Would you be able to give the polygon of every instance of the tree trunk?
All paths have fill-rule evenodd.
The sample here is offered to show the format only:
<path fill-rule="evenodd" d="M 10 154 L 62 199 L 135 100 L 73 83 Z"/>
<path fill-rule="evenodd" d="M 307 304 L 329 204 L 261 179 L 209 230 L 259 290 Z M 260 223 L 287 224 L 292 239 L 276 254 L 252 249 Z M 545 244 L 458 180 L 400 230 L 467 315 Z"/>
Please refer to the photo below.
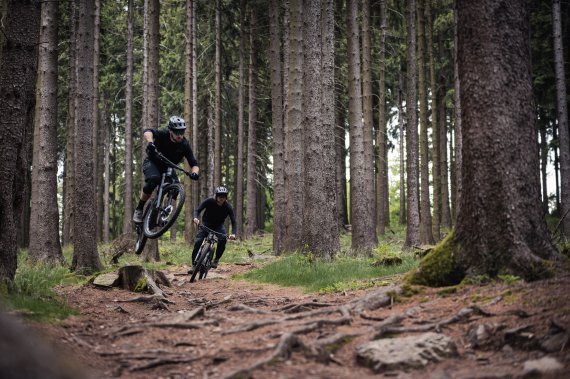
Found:
<path fill-rule="evenodd" d="M 93 232 L 96 226 L 95 203 L 95 192 L 93 178 L 93 143 L 92 139 L 93 115 L 93 109 L 94 31 L 94 0 L 80 0 L 78 11 L 79 17 L 77 35 L 76 63 L 77 75 L 76 103 L 75 144 L 74 168 L 75 176 L 74 207 L 74 221 L 73 225 L 74 249 L 72 267 L 73 271 L 84 274 L 98 271 L 103 268 L 98 254 L 96 236 Z"/>
<path fill-rule="evenodd" d="M 288 164 L 287 190 L 288 196 L 286 211 L 286 237 L 284 245 L 286 251 L 293 251 L 301 248 L 301 233 L 303 225 L 303 196 L 304 180 L 303 170 L 304 154 L 302 120 L 302 94 L 303 88 L 302 84 L 303 50 L 303 0 L 290 0 L 290 7 L 289 38 L 287 104 L 286 145 Z"/>
<path fill-rule="evenodd" d="M 418 184 L 419 175 L 418 164 L 418 137 L 417 124 L 416 101 L 416 49 L 415 0 L 408 0 L 407 5 L 407 19 L 408 23 L 407 28 L 408 32 L 407 39 L 408 43 L 407 48 L 407 98 L 406 102 L 407 112 L 407 162 L 406 160 L 407 168 L 406 172 L 407 176 L 407 224 L 405 246 L 408 247 L 415 246 L 420 244 L 420 218 Z"/>
<path fill-rule="evenodd" d="M 133 48 L 133 0 L 128 0 L 127 43 L 127 62 L 125 103 L 126 107 L 125 112 L 125 177 L 123 217 L 123 226 L 122 231 L 125 233 L 132 231 L 133 199 L 133 155 L 132 146 L 133 138 L 132 134 L 133 80 L 134 69 Z"/>
<path fill-rule="evenodd" d="M 452 227 L 452 220 L 450 206 L 449 170 L 448 159 L 448 143 L 447 134 L 446 109 L 445 92 L 446 94 L 445 78 L 440 76 L 439 94 L 438 97 L 440 103 L 438 107 L 439 113 L 438 119 L 439 127 L 440 160 L 441 174 L 441 223 L 442 227 L 449 229 Z M 455 119 L 456 123 L 456 135 L 457 133 L 457 128 L 460 116 L 456 115 Z M 456 141 L 455 149 L 456 151 L 460 148 Z M 453 177 L 455 174 L 455 170 L 452 170 Z"/>
<path fill-rule="evenodd" d="M 405 180 L 406 176 L 405 163 L 405 151 L 404 142 L 406 138 L 404 131 L 404 125 L 403 88 L 404 81 L 401 68 L 399 71 L 398 88 L 398 114 L 399 136 L 399 151 L 400 185 L 399 187 L 400 191 L 400 199 L 399 222 L 402 225 L 406 224 L 406 195 Z"/>
<path fill-rule="evenodd" d="M 286 175 L 284 157 L 284 136 L 283 113 L 283 93 L 281 49 L 280 6 L 280 2 L 276 0 L 272 0 L 270 7 L 270 39 L 271 83 L 272 117 L 273 153 L 273 253 L 279 255 L 284 252 L 285 212 L 286 201 L 285 184 L 285 177 Z"/>
<path fill-rule="evenodd" d="M 430 184 L 429 171 L 429 152 L 428 131 L 427 98 L 426 65 L 425 50 L 426 52 L 425 31 L 424 0 L 417 0 L 418 34 L 418 44 L 417 59 L 419 64 L 418 71 L 419 113 L 420 135 L 420 157 L 420 238 L 420 243 L 426 245 L 430 245 L 434 244 L 434 239 L 432 233 L 432 227 L 430 197 L 430 193 L 429 188 Z"/>
<path fill-rule="evenodd" d="M 238 237 L 244 236 L 244 206 L 243 202 L 244 196 L 243 192 L 244 174 L 244 126 L 245 92 L 245 53 L 247 37 L 246 25 L 245 24 L 246 0 L 240 0 L 240 35 L 239 58 L 239 77 L 238 100 L 238 125 L 237 140 L 238 144 L 237 149 L 236 192 L 236 222 L 238 230 Z"/>
<path fill-rule="evenodd" d="M 34 146 L 38 147 L 35 151 L 32 179 L 34 186 L 31 200 L 30 231 L 30 239 L 29 254 L 32 260 L 48 263 L 62 263 L 64 259 L 61 248 L 59 236 L 59 217 L 57 197 L 57 114 L 58 66 L 57 62 L 58 52 L 58 4 L 54 2 L 43 2 L 41 8 L 41 24 L 39 53 L 38 80 L 36 112 L 36 121 L 34 139 Z"/>
<path fill-rule="evenodd" d="M 360 74 L 360 58 L 358 16 L 358 0 L 350 0 L 347 4 L 348 48 L 348 80 L 349 102 L 350 150 L 350 207 L 352 231 L 352 249 L 358 251 L 368 251 L 374 248 L 377 243 L 374 208 L 370 206 L 375 200 L 374 192 L 368 191 L 369 185 L 374 180 L 373 166 L 367 159 L 368 152 L 371 147 L 368 143 L 372 141 L 363 124 L 361 79 Z"/>
<path fill-rule="evenodd" d="M 214 95 L 215 99 L 214 104 L 214 138 L 215 142 L 214 151 L 214 177 L 213 182 L 214 186 L 222 185 L 221 165 L 221 129 L 222 125 L 221 116 L 221 43 L 220 0 L 215 0 L 215 91 Z"/>
<path fill-rule="evenodd" d="M 304 162 L 305 172 L 303 235 L 303 245 L 306 251 L 312 253 L 326 261 L 330 261 L 335 253 L 339 250 L 338 226 L 336 218 L 336 201 L 334 182 L 330 179 L 334 174 L 334 123 L 331 123 L 329 113 L 335 115 L 330 99 L 325 106 L 322 99 L 325 93 L 324 82 L 328 81 L 327 90 L 332 89 L 331 80 L 334 71 L 330 68 L 332 64 L 332 56 L 328 55 L 325 63 L 323 55 L 323 43 L 326 39 L 328 52 L 332 51 L 329 43 L 333 42 L 330 19 L 326 25 L 327 35 L 321 35 L 321 5 L 319 0 L 311 0 L 304 3 L 303 76 L 304 87 L 303 92 L 303 125 L 305 148 Z M 332 0 L 326 6 L 327 12 L 332 11 Z M 329 67 L 325 75 L 322 68 L 325 64 Z M 323 112 L 327 112 L 327 123 L 324 122 Z"/>
<path fill-rule="evenodd" d="M 104 152 L 103 157 L 103 175 L 104 179 L 103 190 L 103 243 L 108 244 L 110 240 L 110 230 L 111 226 L 110 221 L 110 208 L 112 205 L 110 202 L 110 150 L 111 146 L 110 141 L 110 126 L 109 117 L 105 108 L 101 109 L 101 129 L 102 133 L 101 138 L 103 145 L 102 151 Z"/>
<path fill-rule="evenodd" d="M 65 153 L 64 171 L 63 222 L 63 245 L 66 246 L 73 242 L 73 197 L 75 184 L 74 163 L 74 150 L 75 142 L 74 138 L 75 122 L 75 104 L 76 82 L 77 78 L 76 71 L 76 49 L 77 27 L 78 16 L 76 2 L 69 2 L 70 12 L 70 20 L 71 28 L 69 48 L 69 68 L 68 99 L 68 108 L 67 133 Z"/>
<path fill-rule="evenodd" d="M 1 129 L 0 142 L 3 147 L 0 151 L 0 157 L 3 163 L 0 172 L 0 224 L 2 228 L 0 235 L 0 285 L 5 284 L 12 286 L 17 266 L 17 251 L 16 230 L 20 217 L 19 211 L 25 184 L 25 171 L 29 165 L 28 156 L 30 145 L 32 122 L 31 116 L 35 102 L 34 89 L 36 83 L 37 63 L 37 44 L 40 27 L 41 4 L 36 1 L 12 1 L 8 2 L 6 17 L 2 20 L 5 45 L 0 46 L 0 116 L 0 125 Z"/>
<path fill-rule="evenodd" d="M 386 0 L 380 0 L 380 31 L 379 64 L 380 68 L 379 87 L 378 124 L 376 143 L 378 154 L 377 154 L 376 195 L 376 202 L 377 206 L 376 217 L 376 226 L 378 234 L 385 235 L 385 227 L 390 224 L 389 216 L 388 189 L 388 181 L 387 142 L 386 105 L 385 91 L 386 83 L 386 35 L 387 31 L 386 14 Z"/>
<path fill-rule="evenodd" d="M 547 124 L 542 119 L 539 115 L 539 119 L 540 125 L 539 124 L 540 142 L 540 166 L 542 190 L 542 200 L 543 210 L 545 214 L 549 214 L 548 199 L 547 174 L 548 157 L 549 149 L 547 141 Z"/>
<path fill-rule="evenodd" d="M 143 114 L 146 115 L 147 128 L 157 128 L 159 125 L 159 100 L 160 96 L 159 85 L 160 68 L 159 55 L 160 44 L 159 23 L 160 5 L 158 0 L 145 0 L 147 3 L 147 10 L 146 14 L 147 20 L 147 29 L 145 32 L 147 35 L 147 51 L 146 56 L 147 60 L 146 64 L 147 68 L 147 97 L 143 99 L 144 109 Z M 149 239 L 143 252 L 143 260 L 147 262 L 152 261 L 160 261 L 160 257 L 158 247 L 157 239 Z M 145 147 L 143 142 L 143 152 Z"/>
<path fill-rule="evenodd" d="M 249 116 L 247 142 L 247 179 L 246 183 L 247 187 L 246 191 L 247 195 L 246 219 L 245 234 L 247 238 L 251 237 L 261 227 L 257 223 L 257 207 L 258 203 L 257 190 L 257 158 L 257 111 L 256 88 L 255 71 L 256 73 L 256 48 L 254 35 L 254 31 L 256 27 L 256 10 L 252 9 L 251 13 L 249 57 L 249 101 L 248 110 Z"/>
<path fill-rule="evenodd" d="M 440 227 L 441 229 L 441 179 L 440 142 L 440 137 L 438 119 L 438 97 L 439 93 L 437 89 L 436 72 L 433 43 L 433 21 L 431 9 L 432 0 L 426 0 L 425 17 L 427 24 L 426 30 L 427 38 L 427 47 L 429 63 L 429 67 L 431 102 L 432 148 L 433 176 L 433 217 L 432 229 L 435 242 L 441 239 Z"/>
<path fill-rule="evenodd" d="M 552 14 L 553 16 L 553 30 L 554 42 L 556 86 L 557 102 L 557 115 L 559 127 L 560 139 L 560 166 L 561 188 L 561 209 L 560 216 L 563 217 L 562 224 L 562 233 L 566 240 L 570 239 L 570 217 L 566 214 L 570 209 L 570 139 L 569 132 L 566 87 L 564 64 L 564 56 L 562 40 L 560 9 L 560 0 L 553 0 Z"/>
<path fill-rule="evenodd" d="M 363 190 L 368 194 L 372 194 L 375 200 L 368 205 L 373 216 L 372 229 L 376 234 L 377 214 L 377 209 L 384 209 L 378 208 L 379 204 L 376 204 L 376 195 L 374 177 L 374 157 L 373 134 L 373 112 L 372 89 L 372 73 L 370 17 L 370 0 L 361 0 L 362 4 L 361 17 L 361 21 L 362 33 L 361 37 L 362 45 L 362 79 L 362 100 L 363 132 L 364 154 L 364 168 L 368 170 L 372 170 L 372 178 L 364 183 L 365 187 Z"/>
<path fill-rule="evenodd" d="M 454 80 L 455 120 L 455 168 L 453 171 L 453 175 L 457 178 L 462 178 L 462 154 L 463 146 L 462 117 L 461 100 L 460 96 L 461 92 L 461 82 L 459 77 L 458 58 L 458 49 L 457 30 L 458 26 L 457 15 L 457 8 L 454 13 L 454 44 L 455 48 L 454 61 Z M 461 203 L 462 183 L 460 179 L 455 182 L 455 199 L 451 203 L 454 215 L 456 215 L 458 211 L 458 205 Z M 455 221 L 455 217 L 450 216 L 449 228 L 451 225 L 451 220 Z M 444 219 L 444 226 L 447 226 L 445 219 L 446 216 L 444 212 L 442 216 Z M 446 167 L 442 167 L 442 170 L 446 170 Z M 443 140 L 441 144 L 445 143 Z M 446 158 L 447 154 L 443 157 Z M 442 150 L 442 156 L 444 153 Z M 457 7 L 457 2 L 455 4 Z"/>
<path fill-rule="evenodd" d="M 193 6 L 194 0 L 187 0 L 185 9 L 186 13 L 185 46 L 184 105 L 184 118 L 187 123 L 186 133 L 185 136 L 189 141 L 193 142 L 193 82 L 195 79 L 195 73 L 193 70 Z M 194 234 L 193 213 L 194 209 L 193 204 L 194 199 L 193 192 L 194 183 L 190 180 L 186 180 L 184 184 L 187 197 L 184 213 L 185 224 L 184 225 L 184 239 L 186 243 L 191 244 L 194 239 Z M 192 147 L 195 149 L 196 145 L 192 143 Z M 187 168 L 190 169 L 186 161 Z"/>
<path fill-rule="evenodd" d="M 454 243 L 457 248 L 457 262 L 460 269 L 469 274 L 488 274 L 493 276 L 505 272 L 528 279 L 544 277 L 548 270 L 543 260 L 559 258 L 559 254 L 551 243 L 540 205 L 540 193 L 539 170 L 530 64 L 528 4 L 525 0 L 498 1 L 488 0 L 477 2 L 458 0 L 458 56 L 459 78 L 463 88 L 468 89 L 460 94 L 462 108 L 463 144 L 462 190 Z"/>
<path fill-rule="evenodd" d="M 101 141 L 102 136 L 100 119 L 99 98 L 99 63 L 100 59 L 99 55 L 100 51 L 100 0 L 94 0 L 93 39 L 93 105 L 93 123 L 91 128 L 93 145 L 93 178 L 95 185 L 95 200 L 96 208 L 95 212 L 96 218 L 96 224 L 97 242 L 103 241 L 103 201 L 104 201 L 102 173 L 103 154 L 100 154 L 102 144 Z"/>
<path fill-rule="evenodd" d="M 197 8 L 197 1 L 193 0 L 192 3 L 192 69 L 193 76 L 192 87 L 192 147 L 196 150 L 198 150 L 198 139 L 199 135 L 198 130 L 198 95 L 197 84 L 198 82 L 197 77 L 198 73 L 197 66 L 197 25 L 196 27 L 197 20 L 196 16 Z M 200 187 L 197 181 L 192 184 L 192 193 L 193 209 L 197 208 L 201 200 L 200 195 Z M 197 156 L 199 157 L 199 151 Z"/>

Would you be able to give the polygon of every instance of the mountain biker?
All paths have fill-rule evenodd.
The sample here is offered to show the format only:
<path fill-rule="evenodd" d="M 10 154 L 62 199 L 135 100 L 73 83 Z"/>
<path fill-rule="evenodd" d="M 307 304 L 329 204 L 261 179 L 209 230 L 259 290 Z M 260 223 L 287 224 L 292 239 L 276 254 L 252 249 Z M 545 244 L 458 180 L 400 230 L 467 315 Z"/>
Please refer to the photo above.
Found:
<path fill-rule="evenodd" d="M 230 217 L 232 232 L 228 237 L 231 240 L 235 239 L 235 235 L 237 232 L 236 220 L 232 206 L 227 202 L 228 192 L 227 187 L 221 186 L 215 188 L 214 197 L 204 200 L 194 212 L 194 223 L 199 226 L 200 222 L 199 216 L 203 210 L 202 222 L 206 227 L 224 235 L 227 234 L 224 223 L 227 217 Z M 199 228 L 192 254 L 192 259 L 193 267 L 197 255 L 203 240 L 207 237 L 208 233 L 205 229 Z M 216 255 L 212 264 L 211 268 L 217 268 L 219 261 L 225 250 L 226 238 L 219 238 L 218 245 L 216 251 Z M 191 274 L 193 269 L 189 270 Z"/>
<path fill-rule="evenodd" d="M 193 153 L 188 141 L 184 136 L 184 132 L 186 128 L 185 120 L 177 116 L 173 116 L 169 118 L 168 128 L 156 129 L 150 128 L 144 130 L 143 137 L 147 143 L 146 152 L 147 156 L 144 161 L 143 166 L 143 171 L 145 179 L 145 183 L 140 193 L 140 199 L 133 215 L 133 221 L 136 223 L 142 223 L 144 205 L 150 197 L 154 189 L 160 184 L 162 174 L 168 167 L 165 163 L 159 160 L 156 153 L 159 152 L 167 159 L 176 164 L 180 163 L 185 157 L 191 167 L 191 171 L 190 178 L 197 181 L 199 177 L 199 170 L 198 163 Z"/>

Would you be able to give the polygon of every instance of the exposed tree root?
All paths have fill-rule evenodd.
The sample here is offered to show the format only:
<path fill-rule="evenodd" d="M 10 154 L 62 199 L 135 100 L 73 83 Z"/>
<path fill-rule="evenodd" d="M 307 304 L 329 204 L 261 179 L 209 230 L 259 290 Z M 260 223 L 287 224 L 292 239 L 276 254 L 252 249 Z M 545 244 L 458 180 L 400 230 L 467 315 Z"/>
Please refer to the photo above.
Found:
<path fill-rule="evenodd" d="M 191 358 L 180 356 L 181 357 L 161 358 L 156 358 L 146 363 L 129 368 L 130 372 L 140 371 L 164 365 L 170 364 L 174 364 L 187 363 L 195 361 L 200 359 L 203 357 L 197 357 Z"/>
<path fill-rule="evenodd" d="M 262 320 L 256 321 L 243 325 L 237 327 L 232 329 L 227 330 L 221 333 L 224 335 L 231 334 L 232 334 L 250 331 L 257 329 L 264 326 L 280 323 L 282 319 L 265 319 L 267 320 Z"/>
<path fill-rule="evenodd" d="M 416 332 L 426 332 L 434 329 L 437 332 L 441 332 L 441 327 L 447 325 L 468 320 L 473 315 L 491 316 L 491 314 L 481 309 L 480 307 L 473 305 L 473 306 L 461 309 L 457 314 L 447 319 L 434 323 L 404 327 L 393 326 L 400 323 L 405 317 L 398 315 L 390 317 L 383 322 L 381 326 L 377 325 L 373 327 L 376 332 L 374 339 L 382 338 L 383 336 L 391 334 L 396 334 Z"/>
<path fill-rule="evenodd" d="M 258 361 L 247 367 L 239 369 L 224 376 L 223 379 L 236 379 L 248 377 L 251 372 L 265 365 L 277 360 L 285 361 L 289 359 L 294 349 L 298 348 L 307 349 L 307 348 L 294 333 L 287 333 L 282 336 L 278 345 L 271 355 Z"/>
<path fill-rule="evenodd" d="M 244 304 L 236 304 L 227 309 L 230 311 L 242 311 L 250 313 L 259 314 L 270 314 L 270 312 L 258 309 L 248 306 Z"/>
<path fill-rule="evenodd" d="M 333 304 L 326 303 L 310 302 L 305 302 L 307 303 L 295 304 L 290 304 L 281 308 L 274 310 L 276 312 L 291 313 L 295 313 L 303 311 L 307 309 L 319 308 L 332 306 Z"/>
<path fill-rule="evenodd" d="M 206 321 L 190 322 L 185 323 L 169 322 L 163 322 L 149 323 L 145 325 L 151 327 L 164 328 L 187 329 L 198 329 L 207 326 L 211 325 L 218 326 L 219 322 L 216 320 L 204 320 Z"/>

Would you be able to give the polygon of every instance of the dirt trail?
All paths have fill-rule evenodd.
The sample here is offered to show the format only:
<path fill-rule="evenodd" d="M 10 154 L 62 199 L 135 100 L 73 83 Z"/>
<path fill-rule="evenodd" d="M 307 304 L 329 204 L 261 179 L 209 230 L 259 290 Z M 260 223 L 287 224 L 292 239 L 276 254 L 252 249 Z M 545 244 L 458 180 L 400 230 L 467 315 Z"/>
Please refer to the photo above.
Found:
<path fill-rule="evenodd" d="M 154 309 L 151 303 L 131 301 L 141 295 L 118 289 L 104 290 L 90 286 L 60 289 L 60 294 L 81 313 L 57 325 L 45 328 L 51 339 L 75 355 L 99 378 L 395 378 L 496 378 L 521 377 L 524 362 L 546 356 L 556 358 L 565 368 L 552 377 L 570 378 L 570 340 L 559 351 L 547 353 L 540 344 L 554 333 L 570 332 L 570 276 L 534 283 L 497 284 L 462 288 L 444 297 L 438 289 L 425 289 L 411 297 L 397 296 L 394 303 L 394 292 L 382 288 L 339 294 L 304 294 L 300 290 L 231 280 L 229 275 L 250 269 L 246 266 L 223 264 L 205 280 L 191 283 L 182 270 L 170 272 L 174 277 L 173 286 L 165 289 L 169 299 L 168 309 Z M 420 329 L 438 331 L 452 338 L 457 346 L 459 357 L 430 363 L 425 368 L 376 372 L 359 364 L 356 358 L 356 348 L 372 339 L 374 335 L 417 335 Z M 473 331 L 487 324 L 488 339 L 473 343 Z M 461 310 L 473 310 L 461 316 Z"/>

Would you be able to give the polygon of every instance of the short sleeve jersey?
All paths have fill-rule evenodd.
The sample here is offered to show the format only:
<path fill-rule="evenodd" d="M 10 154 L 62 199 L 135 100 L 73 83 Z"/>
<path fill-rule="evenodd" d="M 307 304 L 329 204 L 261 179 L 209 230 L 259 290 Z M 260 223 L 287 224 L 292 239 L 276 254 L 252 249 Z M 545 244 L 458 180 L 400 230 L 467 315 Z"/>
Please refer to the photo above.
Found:
<path fill-rule="evenodd" d="M 179 143 L 174 142 L 170 139 L 169 130 L 165 128 L 159 129 L 146 129 L 144 132 L 150 131 L 153 135 L 154 143 L 158 151 L 164 155 L 167 159 L 176 164 L 179 164 L 182 160 L 185 157 L 191 167 L 198 166 L 198 163 L 187 139 L 185 138 Z"/>

